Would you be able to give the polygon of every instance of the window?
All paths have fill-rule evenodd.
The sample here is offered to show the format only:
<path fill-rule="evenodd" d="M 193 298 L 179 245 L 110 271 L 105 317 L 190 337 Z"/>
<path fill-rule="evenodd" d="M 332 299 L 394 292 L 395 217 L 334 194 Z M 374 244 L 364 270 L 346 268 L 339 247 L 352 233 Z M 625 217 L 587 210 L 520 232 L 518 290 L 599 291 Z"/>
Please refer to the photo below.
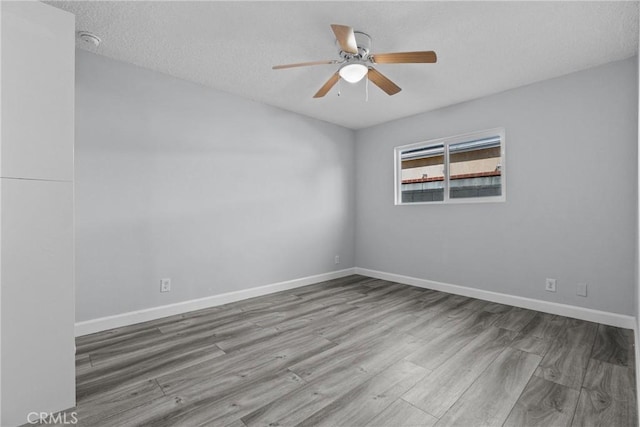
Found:
<path fill-rule="evenodd" d="M 490 130 L 397 147 L 395 148 L 396 188 L 396 204 L 474 202 L 496 202 L 505 200 L 505 181 L 504 177 L 505 167 L 505 147 L 504 128 Z"/>

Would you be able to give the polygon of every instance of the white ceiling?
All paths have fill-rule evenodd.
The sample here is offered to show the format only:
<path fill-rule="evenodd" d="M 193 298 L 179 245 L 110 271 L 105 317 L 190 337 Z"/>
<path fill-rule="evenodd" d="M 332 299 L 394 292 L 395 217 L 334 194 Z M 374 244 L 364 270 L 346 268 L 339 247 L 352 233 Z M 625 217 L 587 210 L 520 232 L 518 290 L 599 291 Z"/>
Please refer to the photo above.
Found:
<path fill-rule="evenodd" d="M 357 129 L 468 100 L 635 55 L 638 50 L 638 2 L 270 2 L 120 2 L 47 2 L 75 14 L 77 30 L 90 30 L 102 37 L 103 42 L 97 49 L 80 42 L 79 47 L 110 57 L 347 127 Z M 369 99 L 365 102 L 365 80 L 355 85 L 340 83 L 342 95 L 337 97 L 338 84 L 324 99 L 311 99 L 313 95 L 338 67 L 329 65 L 273 71 L 271 65 L 338 58 L 330 23 L 346 24 L 372 35 L 372 52 L 435 50 L 438 55 L 438 64 L 384 64 L 376 67 L 404 90 L 391 98 L 370 83 Z"/>

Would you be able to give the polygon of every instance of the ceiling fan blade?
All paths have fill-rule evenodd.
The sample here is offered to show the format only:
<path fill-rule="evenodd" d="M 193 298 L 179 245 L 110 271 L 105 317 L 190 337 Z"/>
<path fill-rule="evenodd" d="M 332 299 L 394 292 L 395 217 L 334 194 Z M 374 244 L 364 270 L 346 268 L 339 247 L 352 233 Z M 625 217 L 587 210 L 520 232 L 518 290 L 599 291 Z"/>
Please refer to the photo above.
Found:
<path fill-rule="evenodd" d="M 333 60 L 329 60 L 325 61 L 317 61 L 298 63 L 279 65 L 274 66 L 271 68 L 275 70 L 282 69 L 286 69 L 290 68 L 317 65 L 335 64 L 339 61 Z"/>
<path fill-rule="evenodd" d="M 331 76 L 327 82 L 323 85 L 313 97 L 313 98 L 317 98 L 324 97 L 329 91 L 338 81 L 340 79 L 339 74 L 337 71 L 335 74 Z"/>
<path fill-rule="evenodd" d="M 378 54 L 372 54 L 371 57 L 373 62 L 378 64 L 393 63 L 435 63 L 437 60 L 437 54 L 433 51 L 419 51 L 415 52 L 402 52 Z"/>
<path fill-rule="evenodd" d="M 385 76 L 373 68 L 369 68 L 368 75 L 368 79 L 389 95 L 393 95 L 401 91 L 401 88 L 399 87 Z"/>
<path fill-rule="evenodd" d="M 356 54 L 358 53 L 357 45 L 353 28 L 349 26 L 334 24 L 332 24 L 331 27 L 341 47 L 342 51 L 349 53 Z"/>

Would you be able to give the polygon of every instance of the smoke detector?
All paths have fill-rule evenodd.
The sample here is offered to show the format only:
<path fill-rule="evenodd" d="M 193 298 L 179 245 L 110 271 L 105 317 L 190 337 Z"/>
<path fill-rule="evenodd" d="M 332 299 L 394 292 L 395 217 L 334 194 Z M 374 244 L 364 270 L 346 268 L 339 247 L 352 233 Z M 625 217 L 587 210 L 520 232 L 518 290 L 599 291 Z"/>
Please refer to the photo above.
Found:
<path fill-rule="evenodd" d="M 77 37 L 81 40 L 86 43 L 92 44 L 93 46 L 98 47 L 102 41 L 100 37 L 93 33 L 88 31 L 78 31 L 77 33 Z"/>

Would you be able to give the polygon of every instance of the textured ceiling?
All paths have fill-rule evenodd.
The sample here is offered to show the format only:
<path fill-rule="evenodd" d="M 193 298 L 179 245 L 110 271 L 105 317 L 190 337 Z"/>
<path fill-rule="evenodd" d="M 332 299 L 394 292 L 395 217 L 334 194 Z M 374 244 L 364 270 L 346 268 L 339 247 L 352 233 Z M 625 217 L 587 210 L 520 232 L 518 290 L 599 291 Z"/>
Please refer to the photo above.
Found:
<path fill-rule="evenodd" d="M 357 129 L 468 100 L 635 55 L 638 48 L 638 2 L 226 2 L 119 2 L 75 1 L 47 3 L 76 14 L 77 30 L 90 30 L 102 37 L 103 42 L 97 49 L 80 42 L 80 48 L 330 122 Z M 338 85 L 323 99 L 311 99 L 313 95 L 338 67 L 329 65 L 273 71 L 271 65 L 325 59 L 338 59 L 330 23 L 346 24 L 372 35 L 372 52 L 435 50 L 438 55 L 438 64 L 377 65 L 378 69 L 402 87 L 402 92 L 391 97 L 369 84 L 369 99 L 365 101 L 365 81 L 352 85 L 341 82 L 341 96 L 337 96 Z"/>

